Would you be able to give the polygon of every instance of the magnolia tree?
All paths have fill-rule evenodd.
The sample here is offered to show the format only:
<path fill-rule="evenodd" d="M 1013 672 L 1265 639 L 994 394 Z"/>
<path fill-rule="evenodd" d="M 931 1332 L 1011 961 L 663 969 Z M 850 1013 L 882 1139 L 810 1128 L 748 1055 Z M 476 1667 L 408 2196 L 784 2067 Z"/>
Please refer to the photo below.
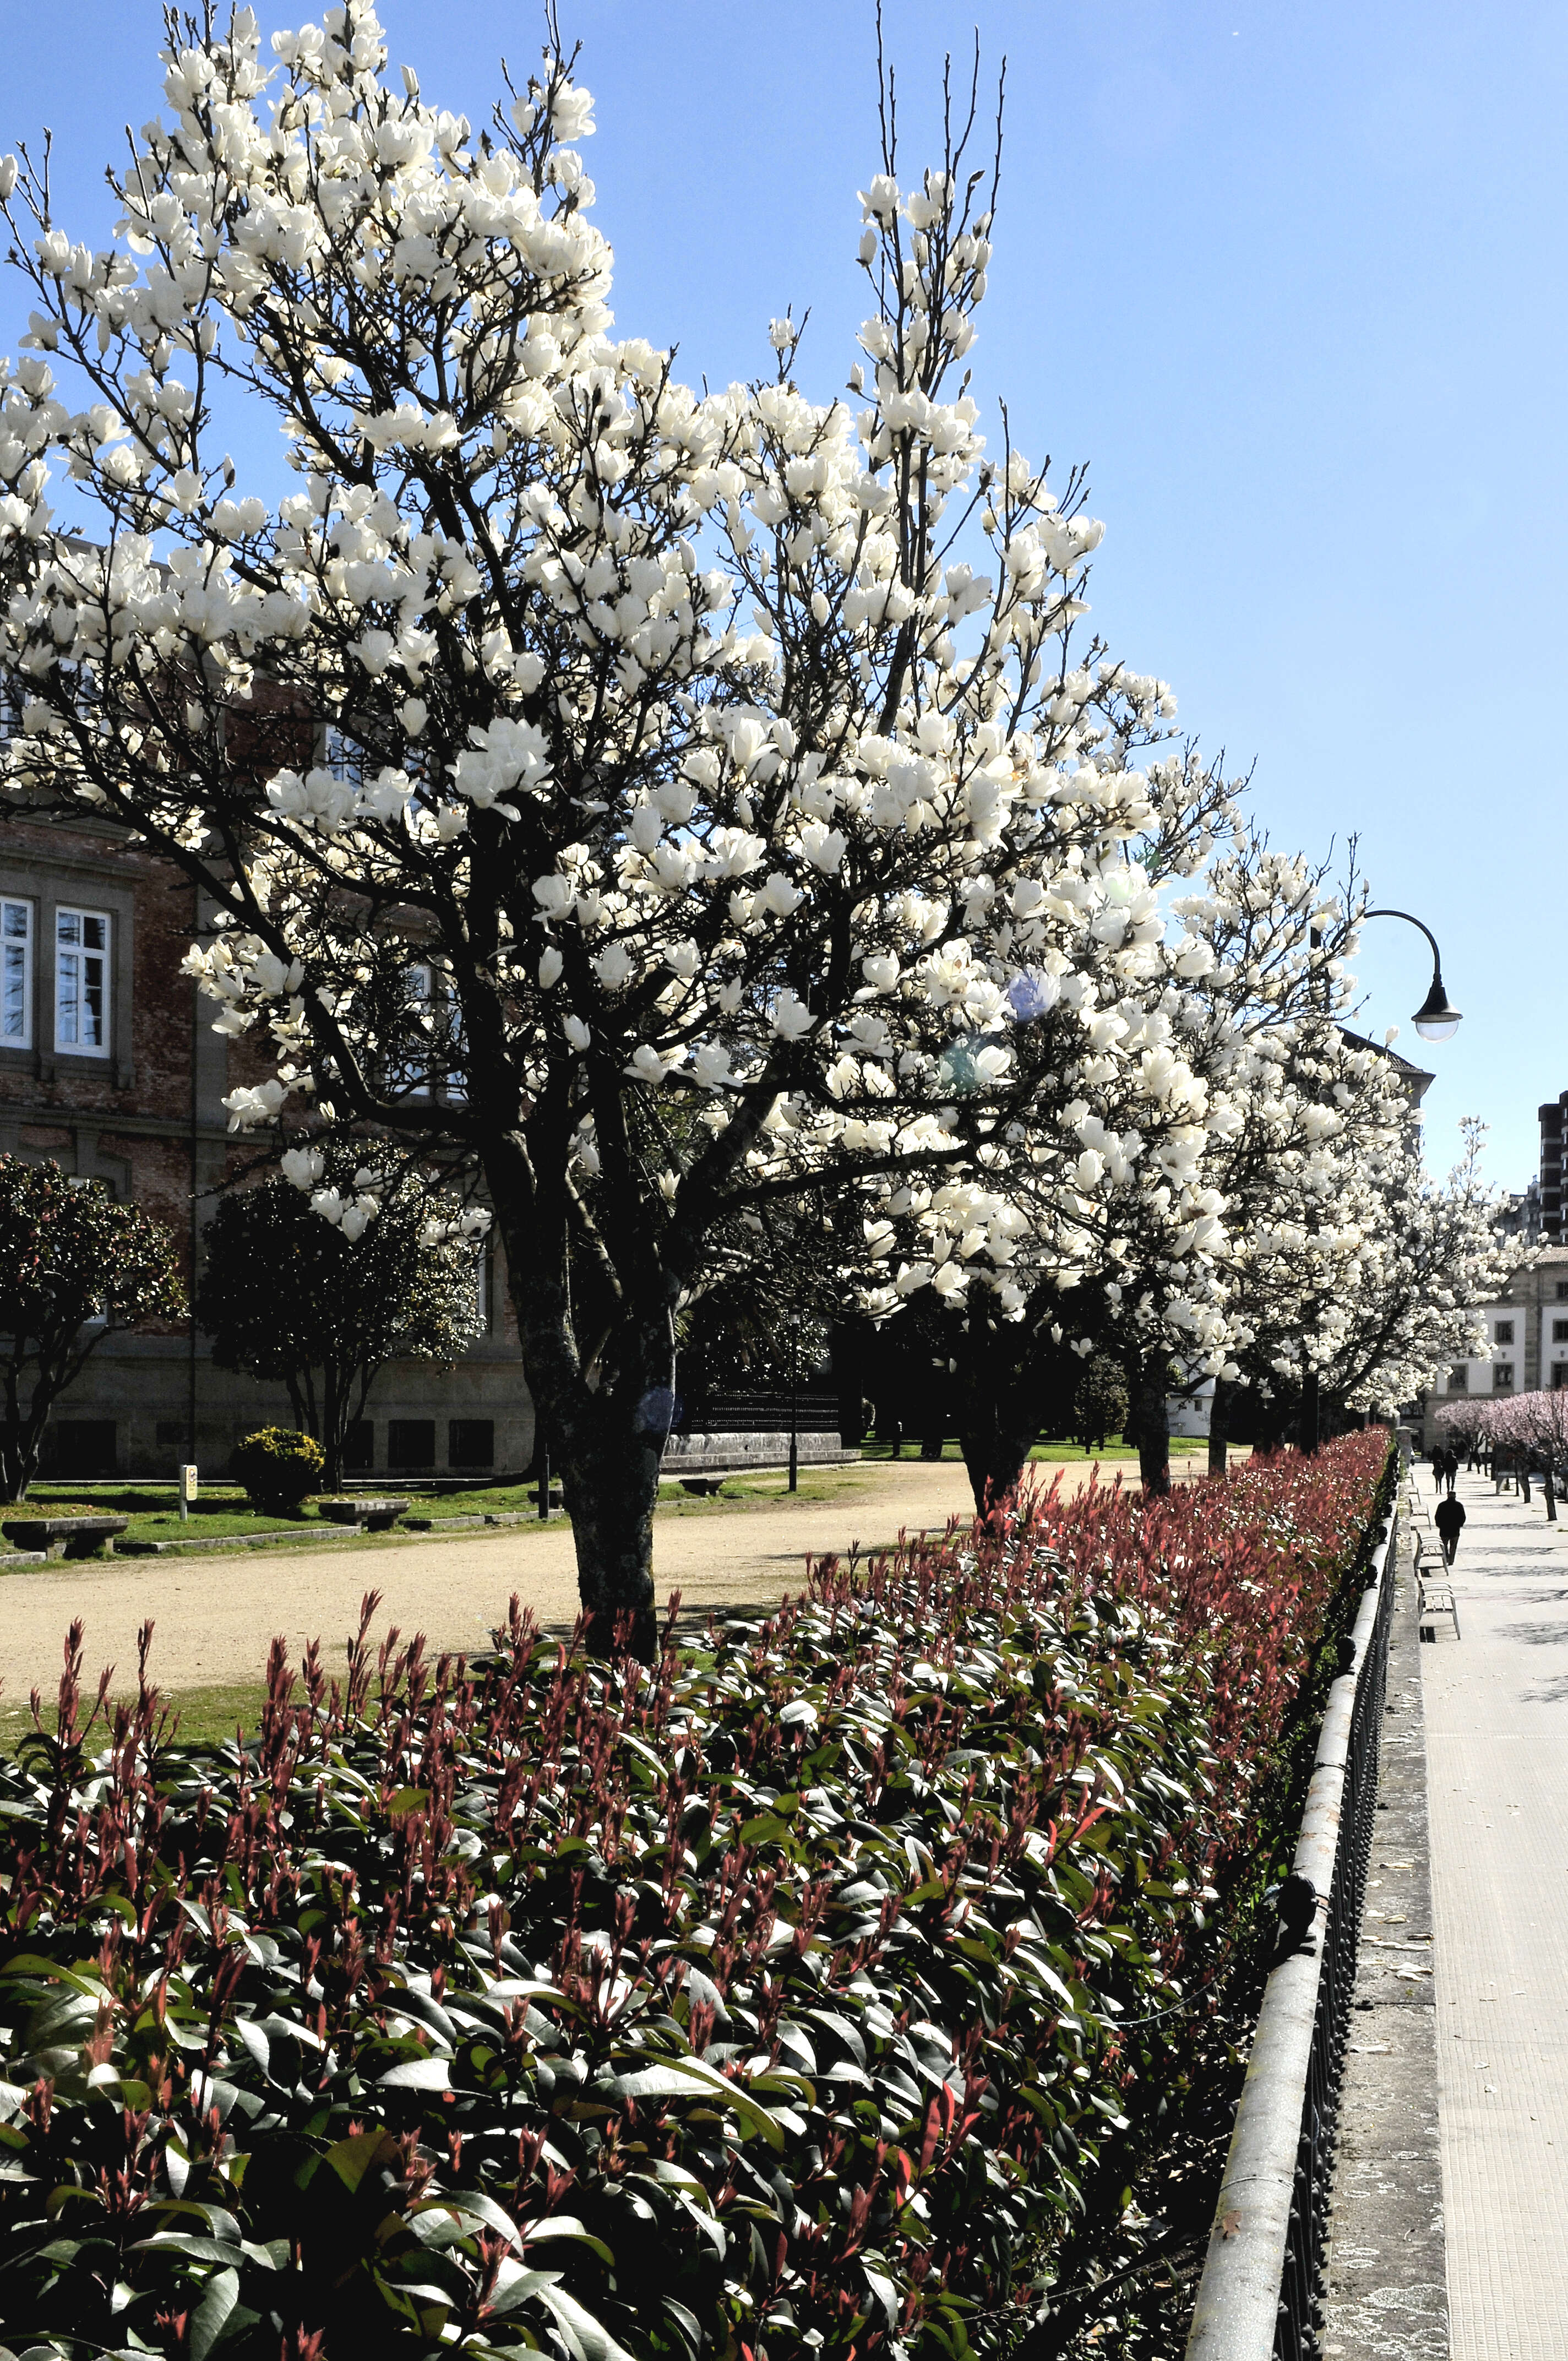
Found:
<path fill-rule="evenodd" d="M 1125 1369 L 1145 1484 L 1160 1490 L 1168 1483 L 1168 1390 L 1174 1381 L 1237 1378 L 1236 1351 L 1253 1340 L 1239 1274 L 1249 1229 L 1264 1212 L 1308 1224 L 1330 1171 L 1325 1143 L 1349 1137 L 1349 1111 L 1367 1098 L 1386 1133 L 1408 1113 L 1382 1060 L 1354 1052 L 1332 1017 L 1347 994 L 1343 952 L 1354 938 L 1353 895 L 1330 895 L 1321 871 L 1245 840 L 1212 867 L 1201 890 L 1160 900 L 1148 867 L 1122 863 L 1114 895 L 1085 895 L 1096 939 L 1113 940 L 1114 993 L 1102 985 L 1087 1026 L 1060 1005 L 1034 1020 L 1030 1037 L 1045 1052 L 1003 1123 L 978 1147 L 972 1168 L 950 1181 L 888 1186 L 866 1236 L 891 1269 L 872 1308 L 926 1283 L 968 1300 L 956 1352 L 965 1379 L 965 1454 L 978 1501 L 1015 1483 L 1049 1395 L 1061 1393 L 1060 1356 L 1112 1352 Z"/>
<path fill-rule="evenodd" d="M 1497 1202 L 1478 1177 L 1483 1126 L 1466 1123 L 1463 1158 L 1443 1184 L 1424 1174 L 1412 1126 L 1407 1121 L 1392 1140 L 1376 1138 L 1357 1155 L 1353 1125 L 1326 1147 L 1315 1220 L 1253 1229 L 1241 1264 L 1250 1334 L 1243 1351 L 1246 1377 L 1260 1389 L 1300 1390 L 1310 1379 L 1328 1402 L 1351 1413 L 1394 1409 L 1430 1386 L 1440 1367 L 1486 1348 L 1479 1307 L 1495 1299 L 1519 1254 L 1496 1230 Z"/>
<path fill-rule="evenodd" d="M 651 1515 L 671 1405 L 674 1322 L 718 1235 L 736 1252 L 768 1203 L 849 1191 L 891 1224 L 1031 1122 L 1067 1040 L 1079 1072 L 1075 1155 L 1143 1162 L 1125 1135 L 1162 1144 L 1170 1247 L 1210 1217 L 1191 1190 L 1203 1112 L 1164 1011 L 1128 964 L 1163 934 L 1156 887 L 1201 865 L 1230 812 L 1223 783 L 1168 744 L 1170 694 L 1073 636 L 1098 527 L 1002 436 L 988 449 L 964 368 L 988 275 L 994 171 L 970 172 L 960 129 L 934 170 L 901 183 L 891 139 L 861 203 L 868 315 L 845 399 L 813 401 L 796 382 L 797 329 L 775 321 L 767 379 L 699 395 L 652 343 L 612 332 L 609 263 L 580 151 L 593 104 L 556 49 L 478 136 L 388 68 L 376 17 L 356 5 L 262 48 L 249 11 L 175 33 L 164 56 L 167 108 L 112 179 L 119 211 L 112 243 L 77 244 L 25 153 L 0 181 L 35 316 L 0 401 L 0 558 L 8 577 L 3 651 L 27 697 L 8 783 L 22 804 L 120 823 L 197 883 L 217 924 L 189 961 L 225 1031 L 262 1049 L 274 1070 L 230 1097 L 233 1123 L 302 1140 L 375 1137 L 378 1158 L 476 1180 L 504 1237 L 527 1377 L 572 1510 L 585 1603 L 650 1622 Z M 211 423 L 218 390 L 280 424 L 299 486 L 274 509 L 236 482 Z M 901 1282 L 958 1292 L 963 1238 Z M 312 1182 L 323 1218 L 373 1222 L 376 1205 Z M 77 495 L 71 532 L 53 522 L 45 486 L 61 469 Z"/>

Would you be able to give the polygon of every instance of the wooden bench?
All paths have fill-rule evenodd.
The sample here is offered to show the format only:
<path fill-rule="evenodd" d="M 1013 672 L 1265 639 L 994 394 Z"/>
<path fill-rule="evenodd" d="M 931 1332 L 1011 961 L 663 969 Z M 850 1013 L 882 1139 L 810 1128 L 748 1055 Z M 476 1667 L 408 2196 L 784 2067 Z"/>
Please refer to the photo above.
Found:
<path fill-rule="evenodd" d="M 1419 1532 L 1416 1536 L 1415 1575 L 1418 1592 L 1418 1624 L 1421 1639 L 1435 1639 L 1435 1629 L 1428 1623 L 1428 1617 L 1445 1614 L 1452 1619 L 1455 1639 L 1461 1638 L 1459 1620 L 1451 1580 L 1443 1574 L 1434 1574 L 1434 1578 L 1429 1582 L 1421 1562 L 1421 1538 Z"/>

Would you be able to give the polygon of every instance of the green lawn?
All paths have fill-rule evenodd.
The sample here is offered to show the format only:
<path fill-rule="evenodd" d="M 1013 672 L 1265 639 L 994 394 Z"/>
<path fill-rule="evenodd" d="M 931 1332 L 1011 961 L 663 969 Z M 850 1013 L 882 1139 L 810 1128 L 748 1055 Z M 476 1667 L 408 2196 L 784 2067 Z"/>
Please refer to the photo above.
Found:
<path fill-rule="evenodd" d="M 194 1688 L 169 1697 L 168 1703 L 178 1715 L 178 1743 L 219 1745 L 234 1738 L 236 1727 L 251 1733 L 258 1725 L 266 1692 L 260 1685 Z M 0 1753 L 13 1754 L 19 1741 L 32 1727 L 31 1711 L 25 1706 L 6 1702 L 0 1709 Z M 45 1690 L 40 1698 L 44 1730 L 52 1733 L 57 1722 L 53 1690 Z M 89 1743 L 96 1750 L 104 1726 L 100 1723 Z"/>
<path fill-rule="evenodd" d="M 35 1484 L 27 1500 L 9 1511 L 14 1518 L 75 1508 L 128 1517 L 126 1540 L 216 1540 L 256 1533 L 309 1541 L 340 1530 L 310 1504 L 295 1518 L 267 1517 L 249 1510 L 238 1487 L 206 1486 L 182 1524 L 173 1486 L 148 1482 L 95 1488 L 90 1493 L 60 1482 Z M 513 1483 L 433 1495 L 411 1492 L 411 1515 L 440 1526 L 448 1520 L 510 1512 L 536 1524 L 537 1494 L 533 1486 Z M 709 1515 L 778 1501 L 787 1491 L 787 1475 L 780 1470 L 725 1478 L 719 1496 L 692 1497 L 668 1477 L 661 1488 L 660 1518 Z M 854 1488 L 854 1464 L 800 1467 L 797 1498 L 828 1501 Z M 1038 1443 L 1029 1455 L 1036 1463 L 1081 1462 L 1091 1456 L 1112 1463 L 1135 1460 L 1135 1447 L 1116 1437 L 1092 1455 L 1073 1443 Z M 893 1456 L 886 1444 L 867 1443 L 860 1465 L 887 1464 Z M 1206 1447 L 1201 1439 L 1172 1438 L 1172 1457 L 1201 1453 Z M 959 1444 L 950 1439 L 944 1443 L 942 1459 L 953 1463 L 962 1458 Z M 918 1445 L 906 1444 L 899 1456 L 905 1465 L 919 1460 Z"/>

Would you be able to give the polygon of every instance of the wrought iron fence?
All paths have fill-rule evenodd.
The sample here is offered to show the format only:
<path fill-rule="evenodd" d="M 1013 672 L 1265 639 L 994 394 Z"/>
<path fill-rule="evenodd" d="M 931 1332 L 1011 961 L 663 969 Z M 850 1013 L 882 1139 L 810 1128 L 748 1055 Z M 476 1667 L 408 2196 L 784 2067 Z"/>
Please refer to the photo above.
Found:
<path fill-rule="evenodd" d="M 1339 1677 L 1332 1684 L 1290 1877 L 1282 1892 L 1280 1952 L 1266 1988 L 1188 2345 L 1188 2361 L 1313 2361 L 1318 2356 L 1338 2100 L 1374 1827 L 1398 1529 L 1397 1510 L 1391 1512 Z"/>

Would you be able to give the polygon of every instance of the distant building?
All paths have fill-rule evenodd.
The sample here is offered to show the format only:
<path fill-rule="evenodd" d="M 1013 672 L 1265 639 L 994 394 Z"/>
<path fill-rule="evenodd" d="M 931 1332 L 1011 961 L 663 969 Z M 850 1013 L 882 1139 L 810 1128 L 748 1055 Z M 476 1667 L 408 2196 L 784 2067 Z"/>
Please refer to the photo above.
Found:
<path fill-rule="evenodd" d="M 1556 1245 L 1563 1241 L 1564 1180 L 1568 1175 L 1568 1155 L 1565 1151 L 1565 1138 L 1568 1135 L 1568 1092 L 1563 1093 L 1557 1101 L 1541 1104 L 1538 1110 L 1541 1137 L 1539 1181 L 1543 1235 Z"/>
<path fill-rule="evenodd" d="M 1542 1235 L 1542 1201 L 1539 1180 L 1532 1179 L 1522 1192 L 1510 1193 L 1496 1224 L 1499 1235 L 1515 1240 L 1528 1247 L 1540 1244 Z"/>
<path fill-rule="evenodd" d="M 1475 1356 L 1453 1365 L 1425 1400 L 1424 1440 L 1431 1440 L 1435 1411 L 1453 1400 L 1568 1388 L 1568 1246 L 1548 1245 L 1515 1271 L 1497 1299 L 1480 1309 L 1490 1347 L 1490 1359 Z"/>

